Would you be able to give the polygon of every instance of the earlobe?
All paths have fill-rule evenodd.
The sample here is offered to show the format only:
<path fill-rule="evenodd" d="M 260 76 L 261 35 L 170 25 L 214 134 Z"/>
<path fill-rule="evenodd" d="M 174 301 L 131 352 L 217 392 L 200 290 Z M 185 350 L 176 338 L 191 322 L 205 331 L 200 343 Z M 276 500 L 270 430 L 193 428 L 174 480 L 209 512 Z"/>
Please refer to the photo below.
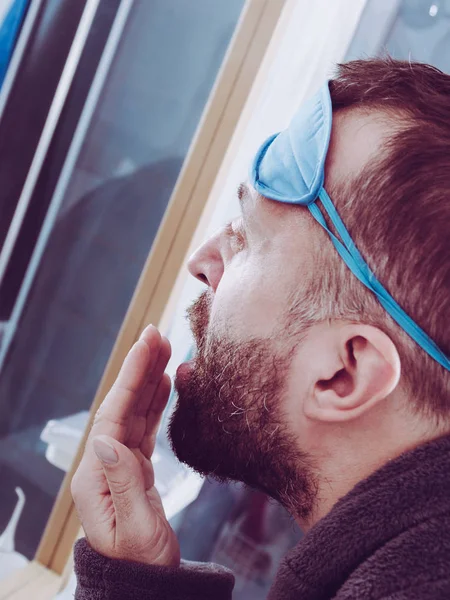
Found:
<path fill-rule="evenodd" d="M 308 416 L 316 420 L 335 422 L 350 420 L 358 417 L 391 394 L 396 387 L 400 378 L 400 360 L 397 349 L 391 339 L 378 328 L 366 325 L 350 324 L 336 327 L 334 344 L 329 344 L 324 356 L 323 368 L 316 380 L 306 408 Z"/>

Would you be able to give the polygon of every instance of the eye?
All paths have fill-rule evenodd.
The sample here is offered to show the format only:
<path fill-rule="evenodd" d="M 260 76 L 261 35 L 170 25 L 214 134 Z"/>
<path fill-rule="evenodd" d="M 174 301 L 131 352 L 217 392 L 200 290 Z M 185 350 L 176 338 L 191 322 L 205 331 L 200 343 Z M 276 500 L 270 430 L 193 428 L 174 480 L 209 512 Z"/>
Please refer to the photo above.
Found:
<path fill-rule="evenodd" d="M 225 232 L 230 242 L 230 246 L 234 254 L 241 251 L 245 248 L 246 244 L 246 239 L 244 231 L 241 223 L 229 223 L 226 227 Z"/>

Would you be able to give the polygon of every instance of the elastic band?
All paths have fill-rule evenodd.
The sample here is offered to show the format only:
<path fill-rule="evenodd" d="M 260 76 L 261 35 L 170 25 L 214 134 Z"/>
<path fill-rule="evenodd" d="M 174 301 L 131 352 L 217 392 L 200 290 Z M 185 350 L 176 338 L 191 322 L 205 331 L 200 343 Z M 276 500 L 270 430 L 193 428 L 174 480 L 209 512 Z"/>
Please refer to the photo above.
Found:
<path fill-rule="evenodd" d="M 437 345 L 406 313 L 377 279 L 359 252 L 325 189 L 321 187 L 319 194 L 319 198 L 324 208 L 335 228 L 341 240 L 328 228 L 325 219 L 316 203 L 318 200 L 308 205 L 309 210 L 314 218 L 325 230 L 329 235 L 333 244 L 341 257 L 356 277 L 370 290 L 376 295 L 379 301 L 385 309 L 403 330 L 435 360 L 450 372 L 450 360 Z"/>

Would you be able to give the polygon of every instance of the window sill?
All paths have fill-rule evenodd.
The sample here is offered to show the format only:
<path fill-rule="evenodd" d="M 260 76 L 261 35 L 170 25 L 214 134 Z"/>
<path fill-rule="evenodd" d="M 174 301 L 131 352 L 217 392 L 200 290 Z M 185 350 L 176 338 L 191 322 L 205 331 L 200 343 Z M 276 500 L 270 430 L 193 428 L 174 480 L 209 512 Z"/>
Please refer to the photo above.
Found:
<path fill-rule="evenodd" d="M 34 561 L 0 582 L 0 600 L 29 600 L 31 597 L 34 600 L 52 600 L 59 590 L 61 585 L 61 576 Z"/>

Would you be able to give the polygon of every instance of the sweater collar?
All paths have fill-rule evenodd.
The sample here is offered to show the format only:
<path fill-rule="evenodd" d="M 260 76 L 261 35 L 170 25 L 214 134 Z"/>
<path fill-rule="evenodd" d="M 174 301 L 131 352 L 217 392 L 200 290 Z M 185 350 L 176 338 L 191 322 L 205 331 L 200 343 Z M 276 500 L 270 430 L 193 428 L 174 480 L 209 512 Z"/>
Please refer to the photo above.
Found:
<path fill-rule="evenodd" d="M 333 597 L 355 569 L 360 564 L 388 541 L 414 526 L 449 510 L 448 503 L 450 492 L 450 436 L 445 436 L 416 448 L 387 463 L 365 480 L 356 485 L 348 494 L 338 501 L 330 512 L 310 530 L 300 542 L 286 557 L 281 566 L 269 598 L 313 600 Z"/>

